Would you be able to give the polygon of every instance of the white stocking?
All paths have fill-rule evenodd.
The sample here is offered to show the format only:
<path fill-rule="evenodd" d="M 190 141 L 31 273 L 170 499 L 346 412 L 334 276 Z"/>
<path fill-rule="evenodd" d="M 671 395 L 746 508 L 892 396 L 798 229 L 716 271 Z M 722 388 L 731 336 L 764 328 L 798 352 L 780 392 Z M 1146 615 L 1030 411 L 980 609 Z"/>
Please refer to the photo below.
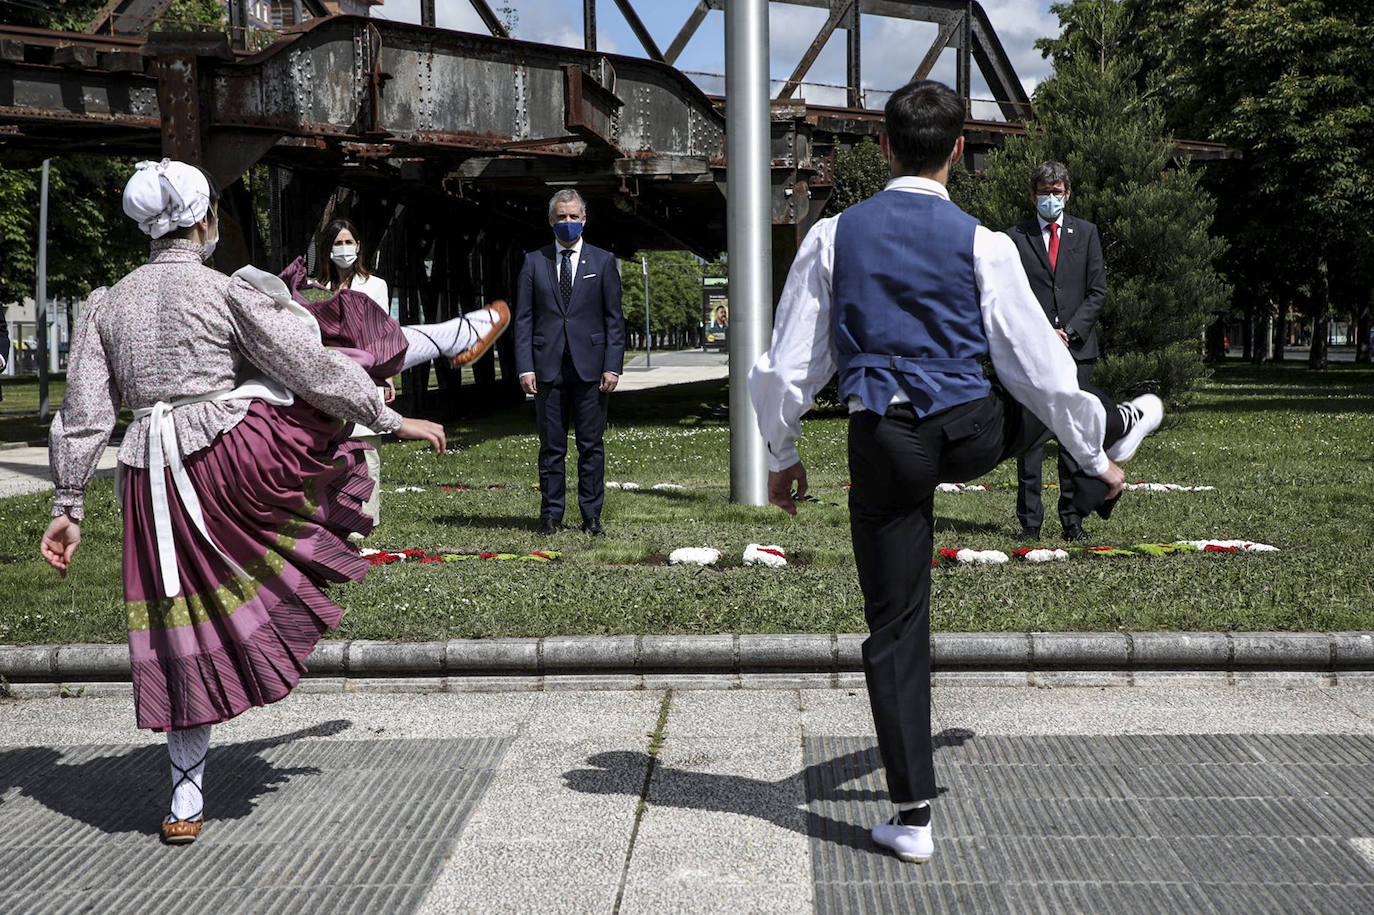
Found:
<path fill-rule="evenodd" d="M 202 727 L 166 732 L 173 784 L 171 804 L 171 815 L 178 819 L 197 819 L 203 815 L 202 780 L 210 738 L 211 727 L 207 725 Z"/>
<path fill-rule="evenodd" d="M 496 317 L 494 312 L 484 308 L 469 312 L 459 317 L 437 324 L 407 325 L 400 327 L 409 344 L 402 371 L 439 357 L 451 358 L 468 349 L 488 333 Z"/>

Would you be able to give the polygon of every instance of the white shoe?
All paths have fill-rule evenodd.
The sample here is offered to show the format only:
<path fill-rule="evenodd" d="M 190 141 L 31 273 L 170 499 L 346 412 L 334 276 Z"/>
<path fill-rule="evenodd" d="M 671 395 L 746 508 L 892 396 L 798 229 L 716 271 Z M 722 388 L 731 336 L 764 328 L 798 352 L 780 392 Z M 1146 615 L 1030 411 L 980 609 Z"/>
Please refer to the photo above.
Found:
<path fill-rule="evenodd" d="M 1109 459 L 1117 463 L 1125 462 L 1133 456 L 1144 439 L 1159 427 L 1163 416 L 1163 403 L 1155 394 L 1146 394 L 1118 406 L 1125 423 L 1126 430 L 1123 436 L 1105 451 Z"/>
<path fill-rule="evenodd" d="M 889 849 L 901 860 L 914 863 L 924 863 L 929 861 L 933 855 L 933 834 L 931 825 L 919 826 L 904 825 L 900 822 L 899 815 L 894 815 L 890 821 L 875 826 L 872 830 L 872 839 L 876 845 Z"/>

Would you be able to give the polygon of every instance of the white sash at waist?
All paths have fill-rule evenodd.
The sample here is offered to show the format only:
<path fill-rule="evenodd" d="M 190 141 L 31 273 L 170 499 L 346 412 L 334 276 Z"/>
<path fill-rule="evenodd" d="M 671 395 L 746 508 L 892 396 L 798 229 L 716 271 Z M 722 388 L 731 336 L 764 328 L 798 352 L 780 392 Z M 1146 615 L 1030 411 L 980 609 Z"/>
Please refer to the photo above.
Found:
<path fill-rule="evenodd" d="M 239 578 L 248 578 L 247 573 L 215 543 L 208 533 L 197 492 L 184 467 L 172 413 L 176 408 L 196 403 L 243 399 L 259 399 L 272 404 L 284 406 L 294 403 L 293 393 L 272 379 L 255 379 L 242 384 L 232 390 L 159 402 L 134 411 L 135 420 L 149 416 L 148 445 L 149 449 L 148 468 L 160 573 L 164 595 L 170 599 L 181 593 L 167 490 L 165 469 L 170 469 L 173 481 L 188 517 L 205 542 L 224 560 Z"/>

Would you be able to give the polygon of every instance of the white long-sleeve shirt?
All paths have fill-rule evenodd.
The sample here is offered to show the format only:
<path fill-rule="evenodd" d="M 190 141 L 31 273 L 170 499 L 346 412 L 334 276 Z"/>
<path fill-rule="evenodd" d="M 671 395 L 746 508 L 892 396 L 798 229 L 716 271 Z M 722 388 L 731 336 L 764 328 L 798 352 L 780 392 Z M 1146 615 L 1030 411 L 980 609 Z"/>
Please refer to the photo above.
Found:
<path fill-rule="evenodd" d="M 974 232 L 974 265 L 984 328 L 999 383 L 1053 431 L 1061 444 L 1089 475 L 1105 474 L 1109 463 L 1102 446 L 1106 417 L 1101 401 L 1080 389 L 1074 360 L 1046 318 L 1029 285 L 1018 253 L 1010 237 L 979 225 Z M 839 217 L 819 220 L 802 242 L 790 271 L 777 310 L 772 344 L 750 371 L 749 388 L 762 435 L 768 446 L 770 471 L 778 471 L 800 462 L 795 442 L 800 436 L 800 419 L 838 368 L 831 328 L 832 286 L 835 235 Z M 904 177 L 891 180 L 885 189 L 949 197 L 944 186 L 928 178 Z M 849 398 L 850 410 L 884 410 L 891 404 L 863 404 L 857 396 Z M 909 400 L 899 388 L 891 403 Z"/>

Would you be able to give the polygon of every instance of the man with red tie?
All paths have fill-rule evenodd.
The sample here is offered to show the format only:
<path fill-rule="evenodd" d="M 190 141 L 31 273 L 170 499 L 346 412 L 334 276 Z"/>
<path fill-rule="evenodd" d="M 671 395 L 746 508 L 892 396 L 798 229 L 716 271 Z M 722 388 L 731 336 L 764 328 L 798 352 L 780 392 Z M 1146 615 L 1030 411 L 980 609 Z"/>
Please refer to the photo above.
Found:
<path fill-rule="evenodd" d="M 1016 245 L 1032 291 L 1077 366 L 1080 385 L 1088 385 L 1099 348 L 1094 325 L 1106 303 L 1107 279 L 1099 233 L 1094 224 L 1064 213 L 1072 193 L 1070 175 L 1064 164 L 1050 160 L 1038 166 L 1031 175 L 1031 198 L 1037 211 L 1034 217 L 1006 231 Z M 1039 540 L 1043 517 L 1042 488 L 1043 444 L 1018 457 L 1017 516 L 1022 528 L 1021 541 Z M 1065 540 L 1079 542 L 1089 540 L 1074 502 L 1073 470 L 1061 448 L 1058 465 L 1060 485 L 1058 510 Z"/>

